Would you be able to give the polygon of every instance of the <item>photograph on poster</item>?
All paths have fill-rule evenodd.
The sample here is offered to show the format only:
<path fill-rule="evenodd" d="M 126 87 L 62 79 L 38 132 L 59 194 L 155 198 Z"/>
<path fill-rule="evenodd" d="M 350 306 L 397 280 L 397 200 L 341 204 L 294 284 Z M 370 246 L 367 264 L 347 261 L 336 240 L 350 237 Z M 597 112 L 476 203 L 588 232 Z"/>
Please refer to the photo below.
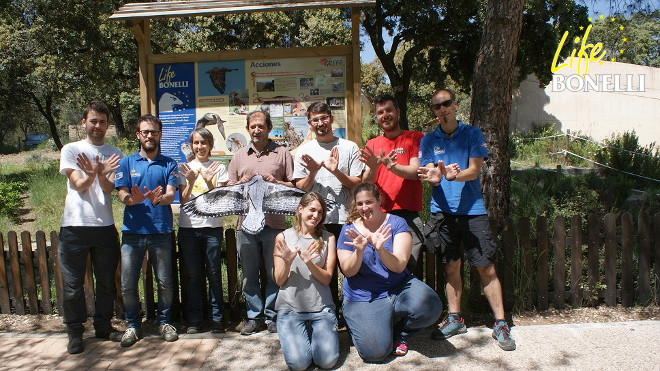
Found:
<path fill-rule="evenodd" d="M 332 97 L 334 98 L 327 98 L 327 104 L 333 109 L 343 109 L 344 107 L 344 98 Z"/>
<path fill-rule="evenodd" d="M 256 81 L 256 88 L 257 92 L 270 92 L 275 91 L 275 80 L 271 78 L 257 78 Z"/>
<path fill-rule="evenodd" d="M 249 93 L 247 89 L 241 90 L 233 90 L 229 91 L 229 114 L 234 115 L 247 115 L 248 111 Z"/>
<path fill-rule="evenodd" d="M 344 83 L 333 83 L 332 86 L 332 91 L 335 92 L 341 92 L 345 91 L 345 87 Z"/>
<path fill-rule="evenodd" d="M 310 95 L 319 95 L 319 89 L 317 88 L 314 88 L 310 89 Z"/>
<path fill-rule="evenodd" d="M 246 89 L 245 80 L 245 66 L 244 61 L 237 60 L 235 61 L 198 62 L 197 65 L 198 96 L 210 96 L 227 95 L 228 91 L 237 90 L 235 91 Z"/>
<path fill-rule="evenodd" d="M 301 88 L 308 87 L 313 87 L 314 85 L 314 78 L 312 77 L 303 77 L 305 78 L 300 78 L 300 86 Z"/>
<path fill-rule="evenodd" d="M 247 141 L 244 135 L 240 133 L 234 133 L 230 135 L 229 136 L 226 141 L 226 145 L 229 150 L 231 153 L 235 153 L 240 149 L 246 146 L 247 145 Z"/>
<path fill-rule="evenodd" d="M 343 70 L 341 69 L 332 69 L 331 72 L 331 77 L 343 77 Z"/>

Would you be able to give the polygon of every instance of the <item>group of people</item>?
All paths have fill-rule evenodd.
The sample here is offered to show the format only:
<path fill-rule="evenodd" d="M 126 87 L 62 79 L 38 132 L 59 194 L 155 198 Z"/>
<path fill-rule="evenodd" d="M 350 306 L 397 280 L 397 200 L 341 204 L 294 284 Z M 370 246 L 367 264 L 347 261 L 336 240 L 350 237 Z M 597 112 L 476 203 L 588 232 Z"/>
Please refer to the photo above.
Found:
<path fill-rule="evenodd" d="M 426 135 L 400 128 L 398 102 L 389 94 L 375 100 L 375 115 L 383 134 L 368 141 L 364 148 L 333 135 L 333 115 L 328 105 L 318 101 L 307 108 L 308 123 L 316 138 L 298 148 L 293 159 L 288 149 L 267 138 L 273 124 L 267 112 L 255 111 L 246 116 L 250 143 L 234 155 L 228 168 L 209 159 L 214 137 L 206 128 L 195 129 L 189 136 L 195 159 L 180 165 L 158 151 L 163 126 L 156 116 L 146 115 L 138 120 L 139 152 L 126 157 L 103 141 L 109 112 L 103 103 L 93 102 L 82 113 L 87 139 L 63 147 L 60 171 L 68 177 L 68 192 L 60 237 L 60 258 L 64 287 L 64 319 L 69 335 L 68 353 L 83 352 L 82 335 L 86 312 L 82 285 L 87 253 L 91 253 L 97 285 L 94 324 L 97 337 L 119 340 L 127 348 L 141 338 L 137 284 L 144 253 L 148 249 L 158 285 L 158 319 L 160 333 L 167 342 L 177 340 L 177 329 L 171 324 L 172 285 L 172 214 L 170 206 L 178 189 L 182 203 L 217 186 L 246 182 L 259 173 L 266 181 L 294 186 L 307 192 L 298 205 L 292 227 L 288 229 L 283 215 L 266 215 L 264 228 L 255 234 L 242 230 L 239 218 L 236 236 L 248 316 L 240 331 L 244 336 L 264 330 L 278 334 L 285 360 L 290 369 L 304 369 L 314 364 L 322 368 L 333 368 L 339 357 L 337 310 L 329 287 L 337 261 L 344 276 L 342 312 L 357 352 L 367 362 L 380 362 L 392 353 L 400 357 L 408 352 L 407 339 L 437 321 L 443 311 L 439 295 L 412 274 L 423 245 L 438 253 L 445 270 L 449 314 L 432 334 L 433 339 L 445 339 L 468 331 L 461 315 L 461 243 L 471 264 L 476 267 L 495 318 L 492 335 L 503 350 L 516 349 L 505 320 L 501 288 L 494 266 L 496 247 L 491 235 L 479 185 L 479 169 L 488 155 L 485 140 L 479 129 L 456 120 L 457 103 L 453 92 L 442 88 L 433 95 L 431 104 L 438 121 L 437 129 Z M 193 217 L 181 212 L 178 235 L 188 296 L 185 300 L 188 333 L 197 333 L 202 325 L 202 264 L 208 279 L 212 331 L 222 331 L 222 289 L 220 283 L 220 246 L 222 242 L 222 219 Z M 122 334 L 110 326 L 115 293 L 114 274 L 120 257 L 122 296 L 129 328 Z M 115 187 L 125 208 L 121 248 L 112 218 L 110 194 Z M 425 226 L 418 215 L 422 208 L 422 180 L 432 185 L 431 219 Z M 260 264 L 266 266 L 267 278 L 263 295 L 259 282 Z"/>

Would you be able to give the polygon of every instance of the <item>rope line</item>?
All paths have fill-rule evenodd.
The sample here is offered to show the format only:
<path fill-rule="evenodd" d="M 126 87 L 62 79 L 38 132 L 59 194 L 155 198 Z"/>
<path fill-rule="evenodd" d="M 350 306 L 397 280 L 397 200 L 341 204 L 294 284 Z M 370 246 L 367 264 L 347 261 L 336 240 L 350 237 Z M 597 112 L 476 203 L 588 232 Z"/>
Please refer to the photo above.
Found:
<path fill-rule="evenodd" d="M 601 163 L 592 160 L 581 156 L 566 150 L 562 151 L 565 153 L 584 160 L 595 164 L 612 170 L 626 174 L 632 176 L 660 183 L 660 180 L 643 176 L 641 175 L 632 173 L 617 169 Z"/>
<path fill-rule="evenodd" d="M 566 134 L 576 139 L 583 140 L 581 141 L 591 142 L 603 147 L 614 149 L 630 153 L 648 157 L 656 159 L 660 159 L 660 157 L 655 156 L 637 152 L 633 151 L 627 150 L 623 148 L 612 146 L 599 142 L 594 141 L 590 139 L 584 138 L 570 134 Z"/>

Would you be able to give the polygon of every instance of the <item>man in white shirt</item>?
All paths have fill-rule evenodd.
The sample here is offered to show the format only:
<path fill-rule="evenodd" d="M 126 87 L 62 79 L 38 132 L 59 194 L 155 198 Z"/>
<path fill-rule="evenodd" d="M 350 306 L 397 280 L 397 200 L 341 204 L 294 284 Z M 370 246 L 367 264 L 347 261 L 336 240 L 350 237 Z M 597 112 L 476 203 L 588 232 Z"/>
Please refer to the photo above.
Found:
<path fill-rule="evenodd" d="M 353 142 L 333 136 L 332 125 L 334 119 L 329 106 L 323 102 L 315 102 L 308 107 L 307 112 L 309 126 L 316 138 L 298 148 L 294 162 L 293 182 L 295 186 L 306 191 L 315 191 L 319 193 L 327 200 L 333 201 L 336 203 L 329 205 L 324 223 L 327 230 L 337 238 L 348 215 L 352 198 L 351 190 L 361 182 L 361 176 L 364 166 L 360 159 L 360 151 L 357 145 Z"/>
<path fill-rule="evenodd" d="M 96 338 L 119 340 L 121 333 L 113 329 L 110 322 L 113 315 L 114 302 L 116 294 L 115 275 L 120 252 L 118 236 L 114 223 L 111 203 L 112 199 L 111 194 L 114 188 L 114 174 L 122 155 L 120 150 L 104 143 L 104 139 L 108 126 L 109 109 L 103 102 L 93 101 L 84 109 L 81 124 L 86 132 L 86 139 L 64 145 L 61 151 L 60 173 L 67 177 L 67 193 L 59 238 L 59 256 L 63 285 L 63 321 L 67 328 L 69 339 L 67 349 L 68 353 L 73 354 L 81 353 L 83 349 L 82 337 L 87 314 L 83 284 L 86 270 L 87 256 L 91 254 L 96 286 L 94 324 Z"/>

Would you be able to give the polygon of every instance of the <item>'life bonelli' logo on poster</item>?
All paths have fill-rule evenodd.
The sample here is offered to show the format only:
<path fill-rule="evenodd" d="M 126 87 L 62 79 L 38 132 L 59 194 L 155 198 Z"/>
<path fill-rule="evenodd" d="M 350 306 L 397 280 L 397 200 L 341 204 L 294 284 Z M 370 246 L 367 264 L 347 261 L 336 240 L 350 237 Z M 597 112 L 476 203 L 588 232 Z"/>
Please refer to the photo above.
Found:
<path fill-rule="evenodd" d="M 591 91 L 602 92 L 645 92 L 645 75 L 621 74 L 596 74 L 588 75 L 589 68 L 591 63 L 598 63 L 602 65 L 608 52 L 600 41 L 595 44 L 590 43 L 589 37 L 592 29 L 591 23 L 581 36 L 577 36 L 572 40 L 577 46 L 572 50 L 570 55 L 563 63 L 559 62 L 560 53 L 567 41 L 569 32 L 565 32 L 554 55 L 551 68 L 553 74 L 552 83 L 552 92 L 568 91 L 573 92 L 582 91 L 587 92 Z M 575 70 L 574 74 L 566 75 L 556 73 L 563 69 Z M 610 61 L 615 62 L 617 57 L 611 55 Z M 624 43 L 628 40 L 623 36 L 620 43 Z M 619 31 L 623 31 L 624 26 L 618 26 Z M 614 17 L 607 19 L 612 22 L 616 21 Z M 619 49 L 619 53 L 623 53 L 623 49 Z M 585 27 L 580 27 L 581 31 Z"/>
<path fill-rule="evenodd" d="M 182 80 L 178 81 L 174 80 L 176 73 L 172 70 L 172 66 L 168 64 L 167 68 L 161 68 L 159 72 L 158 83 L 160 89 L 177 88 L 188 88 L 188 80 Z"/>

